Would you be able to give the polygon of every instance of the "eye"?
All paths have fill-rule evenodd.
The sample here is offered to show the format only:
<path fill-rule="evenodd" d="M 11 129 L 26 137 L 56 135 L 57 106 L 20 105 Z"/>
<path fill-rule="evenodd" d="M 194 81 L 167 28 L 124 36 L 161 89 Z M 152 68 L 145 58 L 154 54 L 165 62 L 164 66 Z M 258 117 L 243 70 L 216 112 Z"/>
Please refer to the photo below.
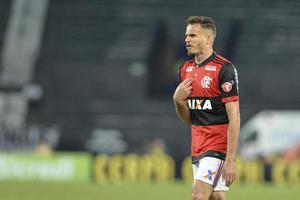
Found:
<path fill-rule="evenodd" d="M 194 38 L 198 35 L 194 34 L 188 34 L 184 36 L 186 37 L 185 38 L 189 37 Z"/>

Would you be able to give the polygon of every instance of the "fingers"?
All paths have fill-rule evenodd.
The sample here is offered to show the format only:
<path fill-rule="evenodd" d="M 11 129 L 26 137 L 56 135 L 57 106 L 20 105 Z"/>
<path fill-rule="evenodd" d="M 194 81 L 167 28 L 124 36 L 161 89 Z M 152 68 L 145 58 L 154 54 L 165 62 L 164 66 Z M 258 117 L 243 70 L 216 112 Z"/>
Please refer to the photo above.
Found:
<path fill-rule="evenodd" d="M 181 87 L 185 89 L 186 91 L 190 92 L 192 88 L 192 78 L 188 78 L 186 79 L 181 83 Z"/>
<path fill-rule="evenodd" d="M 230 186 L 234 181 L 236 177 L 236 172 L 235 163 L 231 161 L 225 160 L 225 161 L 222 171 L 222 177 L 225 181 L 226 186 Z"/>
<path fill-rule="evenodd" d="M 186 79 L 179 84 L 175 91 L 174 96 L 173 94 L 173 98 L 176 102 L 185 101 L 186 101 L 187 97 L 191 94 L 192 90 L 192 79 L 190 78 L 188 78 Z"/>
<path fill-rule="evenodd" d="M 228 186 L 229 186 L 234 182 L 235 178 L 235 173 L 226 173 L 224 170 L 222 175 L 223 177 L 223 178 L 225 181 L 225 185 Z"/>
<path fill-rule="evenodd" d="M 188 78 L 184 80 L 181 84 L 186 87 L 191 85 L 192 81 L 192 78 Z"/>
<path fill-rule="evenodd" d="M 225 182 L 226 186 L 230 186 L 234 181 L 235 180 L 235 176 L 231 174 L 230 176 L 229 174 L 225 180 Z"/>
<path fill-rule="evenodd" d="M 186 86 L 188 87 L 183 87 L 184 91 L 185 91 L 186 95 L 190 95 L 190 94 L 192 90 L 192 86 Z"/>

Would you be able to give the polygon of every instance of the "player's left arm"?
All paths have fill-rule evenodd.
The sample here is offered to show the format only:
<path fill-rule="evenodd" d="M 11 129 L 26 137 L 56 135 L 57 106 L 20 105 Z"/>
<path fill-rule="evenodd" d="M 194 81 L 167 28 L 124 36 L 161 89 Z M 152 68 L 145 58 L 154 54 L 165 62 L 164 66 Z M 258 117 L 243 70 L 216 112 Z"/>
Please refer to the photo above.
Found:
<path fill-rule="evenodd" d="M 222 101 L 225 105 L 226 110 L 229 122 L 229 125 L 227 135 L 227 149 L 225 162 L 223 168 L 223 172 L 222 174 L 226 184 L 228 186 L 232 184 L 236 176 L 236 170 L 235 159 L 238 146 L 239 135 L 240 127 L 240 120 L 239 99 L 238 80 L 238 76 L 236 68 L 231 64 L 224 65 L 220 72 L 219 78 L 221 95 L 222 97 Z"/>
<path fill-rule="evenodd" d="M 226 159 L 223 168 L 223 177 L 225 180 L 226 185 L 228 185 L 228 186 L 232 184 L 236 177 L 236 165 L 235 163 L 239 137 L 240 127 L 240 116 L 239 105 L 239 101 L 231 101 L 233 102 L 229 102 L 225 103 L 225 105 L 229 121 L 229 124 L 227 136 L 227 148 Z"/>

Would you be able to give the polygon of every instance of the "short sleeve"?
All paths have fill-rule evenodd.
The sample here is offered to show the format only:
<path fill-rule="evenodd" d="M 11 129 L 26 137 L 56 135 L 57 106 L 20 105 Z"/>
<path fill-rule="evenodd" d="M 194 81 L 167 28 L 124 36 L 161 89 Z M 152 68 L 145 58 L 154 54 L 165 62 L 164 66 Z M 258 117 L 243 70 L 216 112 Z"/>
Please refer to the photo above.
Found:
<path fill-rule="evenodd" d="M 238 74 L 236 69 L 234 65 L 230 63 L 225 65 L 224 65 L 220 71 L 219 78 L 219 88 L 221 92 L 221 96 L 223 104 L 224 103 L 234 101 L 238 101 L 239 99 L 238 79 Z"/>

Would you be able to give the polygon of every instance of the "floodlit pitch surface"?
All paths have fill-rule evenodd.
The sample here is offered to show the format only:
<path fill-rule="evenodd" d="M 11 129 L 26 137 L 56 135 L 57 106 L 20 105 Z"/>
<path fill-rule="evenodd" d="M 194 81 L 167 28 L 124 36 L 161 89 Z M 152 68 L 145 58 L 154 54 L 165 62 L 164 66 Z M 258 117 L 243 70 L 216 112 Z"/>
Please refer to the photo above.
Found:
<path fill-rule="evenodd" d="M 0 189 L 1 199 L 6 200 L 120 200 L 118 199 L 127 200 L 166 200 L 170 199 L 175 200 L 190 200 L 191 185 L 189 184 L 179 182 L 166 184 L 142 184 L 138 183 L 120 184 L 98 184 L 61 183 L 39 182 L 14 182 L 0 181 Z M 291 186 L 253 185 L 234 185 L 227 195 L 227 200 L 258 200 L 262 199 L 283 200 L 283 199 L 290 200 L 299 199 L 300 195 L 300 186 Z"/>

